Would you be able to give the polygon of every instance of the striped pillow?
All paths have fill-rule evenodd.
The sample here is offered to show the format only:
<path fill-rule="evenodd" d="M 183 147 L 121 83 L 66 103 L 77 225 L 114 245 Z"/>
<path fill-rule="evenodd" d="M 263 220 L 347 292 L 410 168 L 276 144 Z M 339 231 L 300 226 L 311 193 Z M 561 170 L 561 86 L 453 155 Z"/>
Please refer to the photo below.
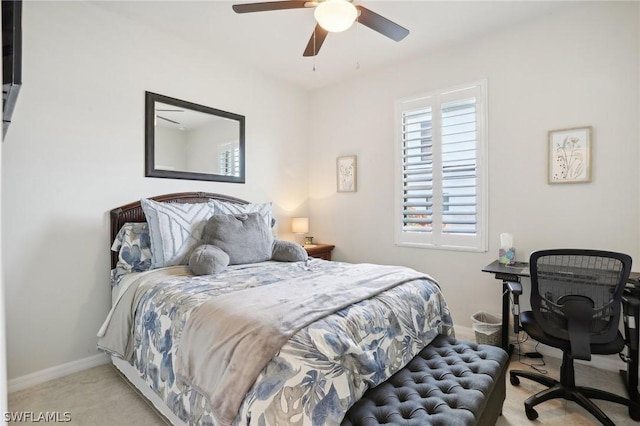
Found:
<path fill-rule="evenodd" d="M 260 214 L 269 228 L 273 227 L 274 223 L 272 216 L 272 203 L 238 204 L 217 200 L 211 200 L 211 202 L 215 208 L 215 214 L 218 215 L 222 214 L 225 215 L 231 214 L 231 215 L 252 213 L 256 212 Z"/>
<path fill-rule="evenodd" d="M 157 268 L 176 265 L 184 265 L 188 264 L 189 257 L 193 249 L 200 244 L 207 220 L 214 214 L 215 208 L 211 202 L 190 204 L 170 203 L 162 203 L 147 199 L 141 199 L 141 204 L 148 223 L 151 243 L 151 268 Z"/>

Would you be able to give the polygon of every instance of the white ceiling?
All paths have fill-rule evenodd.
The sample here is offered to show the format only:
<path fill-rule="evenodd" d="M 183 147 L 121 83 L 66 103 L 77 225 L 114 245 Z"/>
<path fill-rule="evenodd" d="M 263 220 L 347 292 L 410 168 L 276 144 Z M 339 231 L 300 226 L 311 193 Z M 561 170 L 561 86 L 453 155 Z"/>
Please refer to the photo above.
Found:
<path fill-rule="evenodd" d="M 345 32 L 329 34 L 316 58 L 304 58 L 302 54 L 314 28 L 313 9 L 299 9 L 237 14 L 230 7 L 237 3 L 252 3 L 257 1 L 177 1 L 138 1 L 95 2 L 101 7 L 182 38 L 191 43 L 197 43 L 217 55 L 222 55 L 308 89 L 314 89 L 376 69 L 423 55 L 429 51 L 476 38 L 505 27 L 517 25 L 575 3 L 571 1 L 404 1 L 354 0 L 359 4 L 409 29 L 410 33 L 403 41 L 395 42 L 368 28 L 357 24 Z"/>

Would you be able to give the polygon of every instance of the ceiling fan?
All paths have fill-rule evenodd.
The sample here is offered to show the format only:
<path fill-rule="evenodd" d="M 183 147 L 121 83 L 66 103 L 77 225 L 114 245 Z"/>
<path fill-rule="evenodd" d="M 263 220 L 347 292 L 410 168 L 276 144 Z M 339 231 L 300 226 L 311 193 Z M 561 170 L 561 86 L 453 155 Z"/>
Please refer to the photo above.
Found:
<path fill-rule="evenodd" d="M 181 125 L 181 123 L 177 121 L 164 117 L 158 114 L 158 112 L 184 112 L 184 110 L 176 109 L 160 109 L 156 108 L 155 110 L 156 114 L 156 117 L 168 122 L 179 125 Z"/>
<path fill-rule="evenodd" d="M 399 41 L 403 39 L 409 34 L 409 30 L 362 6 L 353 4 L 353 0 L 328 0 L 302 1 L 275 1 L 232 5 L 233 9 L 236 13 L 246 13 L 288 9 L 309 8 L 315 8 L 314 14 L 317 24 L 303 54 L 305 57 L 317 55 L 329 32 L 338 32 L 346 30 L 355 22 L 362 24 L 379 33 L 395 41 Z"/>

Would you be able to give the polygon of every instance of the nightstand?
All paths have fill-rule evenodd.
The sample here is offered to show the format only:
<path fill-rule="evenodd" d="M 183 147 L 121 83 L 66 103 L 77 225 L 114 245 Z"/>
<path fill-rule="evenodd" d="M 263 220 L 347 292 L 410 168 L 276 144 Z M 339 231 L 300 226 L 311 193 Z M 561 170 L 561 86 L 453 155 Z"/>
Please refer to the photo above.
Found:
<path fill-rule="evenodd" d="M 314 244 L 308 245 L 303 246 L 307 252 L 310 257 L 318 258 L 327 260 L 331 261 L 331 253 L 335 246 L 336 245 L 320 244 Z"/>

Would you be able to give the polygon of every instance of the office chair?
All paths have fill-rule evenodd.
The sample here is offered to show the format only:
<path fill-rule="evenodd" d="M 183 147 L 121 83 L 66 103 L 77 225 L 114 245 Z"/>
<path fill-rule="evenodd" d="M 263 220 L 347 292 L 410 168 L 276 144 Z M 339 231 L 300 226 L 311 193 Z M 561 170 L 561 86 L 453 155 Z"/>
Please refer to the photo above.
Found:
<path fill-rule="evenodd" d="M 563 356 L 559 381 L 543 375 L 527 371 L 517 370 L 510 371 L 511 385 L 519 385 L 521 376 L 549 387 L 526 399 L 524 406 L 528 420 L 535 420 L 539 415 L 533 407 L 547 400 L 561 398 L 574 401 L 586 409 L 604 425 L 615 425 L 604 412 L 589 399 L 598 399 L 610 401 L 628 406 L 630 414 L 636 413 L 639 407 L 637 403 L 603 390 L 575 385 L 574 359 L 590 360 L 592 354 L 616 354 L 623 350 L 625 341 L 618 328 L 621 311 L 622 294 L 630 272 L 632 260 L 627 254 L 592 250 L 557 249 L 536 251 L 530 257 L 531 293 L 531 310 L 519 314 L 520 327 L 531 337 L 539 342 L 563 350 Z"/>

